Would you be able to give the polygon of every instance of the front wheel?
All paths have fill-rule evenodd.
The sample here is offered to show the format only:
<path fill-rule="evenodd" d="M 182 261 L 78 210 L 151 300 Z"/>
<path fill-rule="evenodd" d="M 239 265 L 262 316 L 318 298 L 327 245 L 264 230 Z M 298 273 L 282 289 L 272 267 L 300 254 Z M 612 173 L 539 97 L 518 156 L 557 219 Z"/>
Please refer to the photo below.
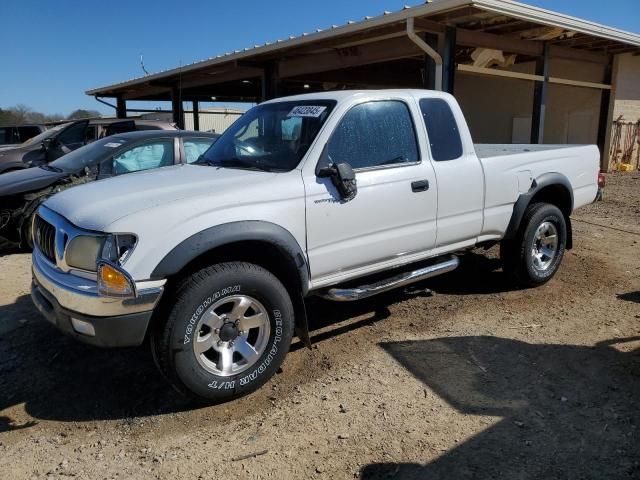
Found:
<path fill-rule="evenodd" d="M 537 203 L 527 207 L 518 232 L 513 240 L 503 241 L 501 245 L 501 258 L 503 262 L 503 270 L 520 285 L 527 287 L 533 287 L 544 284 L 554 276 L 560 266 L 566 247 L 567 230 L 565 218 L 561 211 L 554 205 L 543 203 Z"/>
<path fill-rule="evenodd" d="M 174 305 L 165 321 L 156 326 L 151 341 L 154 358 L 165 377 L 180 391 L 210 403 L 218 403 L 242 396 L 256 390 L 273 376 L 283 361 L 289 349 L 294 329 L 294 310 L 287 290 L 274 275 L 257 265 L 241 262 L 231 262 L 208 267 L 186 278 L 177 289 Z"/>

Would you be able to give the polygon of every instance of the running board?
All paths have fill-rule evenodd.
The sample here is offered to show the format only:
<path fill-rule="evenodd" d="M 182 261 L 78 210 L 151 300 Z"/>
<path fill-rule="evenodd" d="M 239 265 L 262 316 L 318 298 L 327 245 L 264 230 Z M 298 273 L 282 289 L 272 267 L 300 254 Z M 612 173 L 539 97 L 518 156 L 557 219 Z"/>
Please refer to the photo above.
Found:
<path fill-rule="evenodd" d="M 426 279 L 455 270 L 459 265 L 459 259 L 453 256 L 448 259 L 439 263 L 408 272 L 403 273 L 380 281 L 372 284 L 351 288 L 333 288 L 323 291 L 317 293 L 318 296 L 331 301 L 346 302 L 364 299 L 396 288 L 401 287 Z"/>

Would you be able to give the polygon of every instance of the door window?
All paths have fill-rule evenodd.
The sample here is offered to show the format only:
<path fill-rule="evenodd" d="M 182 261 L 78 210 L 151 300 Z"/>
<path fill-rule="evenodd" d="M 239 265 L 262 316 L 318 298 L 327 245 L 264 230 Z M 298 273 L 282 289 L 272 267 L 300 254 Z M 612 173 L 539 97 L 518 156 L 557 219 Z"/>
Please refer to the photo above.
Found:
<path fill-rule="evenodd" d="M 58 135 L 57 140 L 63 145 L 68 147 L 79 146 L 85 143 L 85 134 L 88 122 L 79 122 L 81 123 L 74 124 L 67 128 Z"/>
<path fill-rule="evenodd" d="M 406 104 L 400 101 L 375 101 L 357 105 L 347 112 L 336 129 L 328 144 L 328 160 L 332 163 L 348 163 L 355 169 L 361 169 L 388 166 L 396 164 L 414 163 L 419 161 L 419 155 L 415 131 L 410 112 Z"/>
<path fill-rule="evenodd" d="M 15 137 L 15 127 L 2 127 L 0 130 L 0 144 L 6 144 L 19 143 Z"/>
<path fill-rule="evenodd" d="M 435 161 L 444 161 L 453 160 L 461 157 L 463 152 L 460 134 L 455 118 L 448 103 L 442 99 L 432 98 L 430 99 L 421 99 L 419 103 L 427 131 L 431 150 L 432 156 Z"/>
<path fill-rule="evenodd" d="M 136 146 L 117 155 L 113 159 L 113 174 L 118 175 L 138 171 L 172 165 L 174 164 L 174 140 L 166 139 L 164 140 L 156 140 L 140 145 Z"/>
<path fill-rule="evenodd" d="M 198 160 L 199 157 L 206 152 L 211 145 L 215 139 L 206 139 L 186 139 L 183 141 L 185 156 L 185 162 L 190 164 Z"/>
<path fill-rule="evenodd" d="M 40 128 L 33 126 L 23 126 L 19 127 L 18 126 L 19 138 L 20 143 L 27 141 L 29 139 L 34 137 L 40 133 Z"/>

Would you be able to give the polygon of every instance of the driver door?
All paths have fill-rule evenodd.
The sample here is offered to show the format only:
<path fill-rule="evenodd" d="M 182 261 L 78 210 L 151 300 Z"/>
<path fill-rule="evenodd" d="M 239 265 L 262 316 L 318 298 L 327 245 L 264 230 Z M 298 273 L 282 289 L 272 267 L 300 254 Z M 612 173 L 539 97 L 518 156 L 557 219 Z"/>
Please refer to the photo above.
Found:
<path fill-rule="evenodd" d="M 320 178 L 311 171 L 305 174 L 307 221 L 307 248 L 314 287 L 370 273 L 397 264 L 400 257 L 412 261 L 434 248 L 436 236 L 437 191 L 434 171 L 426 153 L 426 146 L 419 143 L 411 111 L 417 107 L 400 100 L 367 101 L 354 105 L 340 120 L 326 146 L 326 161 L 330 163 L 349 163 L 355 171 L 358 191 L 354 199 L 347 202 L 343 201 L 329 178 Z"/>
<path fill-rule="evenodd" d="M 82 146 L 86 143 L 86 132 L 89 121 L 88 120 L 75 122 L 63 130 L 53 139 L 49 143 L 47 150 L 47 161 L 50 162 Z"/>

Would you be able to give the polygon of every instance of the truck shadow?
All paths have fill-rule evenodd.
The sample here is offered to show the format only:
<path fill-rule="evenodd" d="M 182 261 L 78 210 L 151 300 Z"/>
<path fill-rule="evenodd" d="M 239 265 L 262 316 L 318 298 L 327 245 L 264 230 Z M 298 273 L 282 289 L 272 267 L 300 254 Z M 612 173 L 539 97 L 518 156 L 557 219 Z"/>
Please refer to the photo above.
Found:
<path fill-rule="evenodd" d="M 630 292 L 622 294 L 617 295 L 617 299 L 618 298 L 622 300 L 627 301 L 638 303 L 640 303 L 640 291 L 635 291 L 637 292 Z"/>
<path fill-rule="evenodd" d="M 431 462 L 426 464 L 400 463 L 370 464 L 361 471 L 361 479 L 400 478 L 404 479 L 503 478 L 533 479 L 542 478 L 640 478 L 638 456 L 640 441 L 640 349 L 629 348 L 639 337 L 615 339 L 592 346 L 535 344 L 488 336 L 439 338 L 434 340 L 384 343 L 380 346 L 417 378 L 462 414 L 503 417 L 498 422 L 442 455 L 435 449 L 430 451 Z"/>

